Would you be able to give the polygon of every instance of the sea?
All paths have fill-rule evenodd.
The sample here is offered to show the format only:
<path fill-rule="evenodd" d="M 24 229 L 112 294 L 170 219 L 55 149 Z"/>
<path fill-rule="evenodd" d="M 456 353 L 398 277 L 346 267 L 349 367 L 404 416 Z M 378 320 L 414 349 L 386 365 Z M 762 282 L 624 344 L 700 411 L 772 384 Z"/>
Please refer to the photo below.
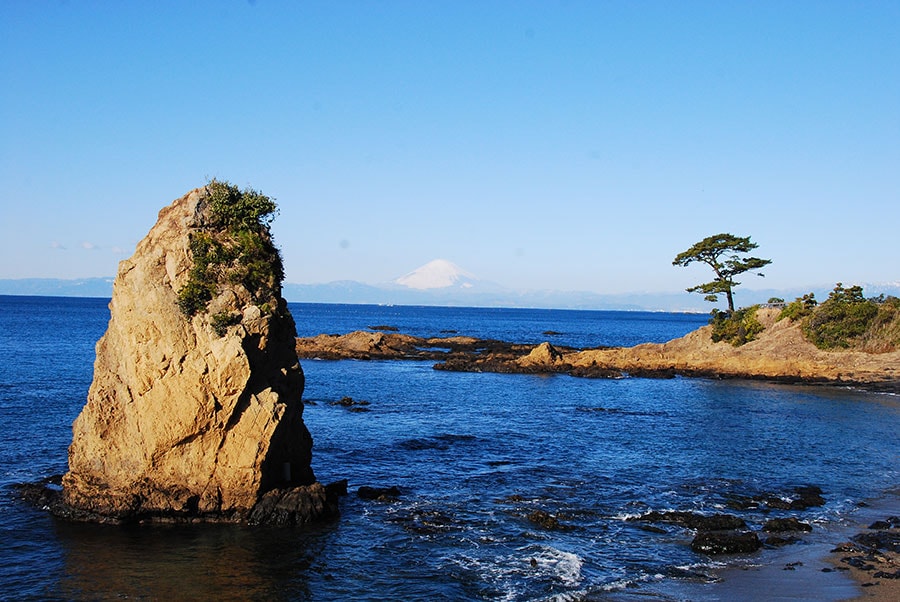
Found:
<path fill-rule="evenodd" d="M 748 599 L 835 600 L 855 592 L 845 574 L 828 569 L 822 558 L 875 508 L 892 508 L 900 481 L 900 397 L 855 389 L 707 379 L 586 379 L 567 376 L 444 372 L 423 361 L 301 361 L 306 378 L 304 419 L 314 439 L 313 468 L 320 482 L 349 481 L 338 522 L 307 528 L 255 528 L 233 525 L 95 525 L 64 522 L 19 500 L 13 485 L 65 473 L 72 423 L 84 404 L 92 376 L 95 345 L 109 321 L 108 299 L 2 296 L 0 300 L 0 600 L 731 600 Z M 592 347 L 667 341 L 705 324 L 705 314 L 317 304 L 289 304 L 301 337 L 389 326 L 414 336 L 470 336 L 516 342 Z M 710 557 L 690 551 L 692 532 L 673 525 L 628 520 L 655 509 L 737 514 L 757 531 L 769 517 L 796 516 L 814 528 L 791 544 L 744 555 Z M 762 495 L 789 497 L 796 486 L 820 486 L 827 504 L 802 511 L 733 509 L 734 501 Z M 400 496 L 381 500 L 362 499 L 355 493 L 361 487 L 398 487 Z M 349 407 L 334 404 L 346 396 L 369 404 Z"/>

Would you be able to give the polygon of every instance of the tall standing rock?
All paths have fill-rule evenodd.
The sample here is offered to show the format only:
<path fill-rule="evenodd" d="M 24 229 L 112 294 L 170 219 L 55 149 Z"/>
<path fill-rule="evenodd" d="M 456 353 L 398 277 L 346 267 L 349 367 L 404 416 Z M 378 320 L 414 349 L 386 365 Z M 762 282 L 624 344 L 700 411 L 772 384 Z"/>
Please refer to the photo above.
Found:
<path fill-rule="evenodd" d="M 159 212 L 159 219 L 128 260 L 121 262 L 114 285 L 108 329 L 97 344 L 94 377 L 84 409 L 74 423 L 68 473 L 63 477 L 63 502 L 70 515 L 97 520 L 178 519 L 232 521 L 246 521 L 263 496 L 291 492 L 291 499 L 301 499 L 290 522 L 308 522 L 335 513 L 336 506 L 316 481 L 310 466 L 312 441 L 302 419 L 303 374 L 295 352 L 296 327 L 281 295 L 282 261 L 271 240 L 268 223 L 275 205 L 266 197 L 216 181 L 194 190 Z"/>

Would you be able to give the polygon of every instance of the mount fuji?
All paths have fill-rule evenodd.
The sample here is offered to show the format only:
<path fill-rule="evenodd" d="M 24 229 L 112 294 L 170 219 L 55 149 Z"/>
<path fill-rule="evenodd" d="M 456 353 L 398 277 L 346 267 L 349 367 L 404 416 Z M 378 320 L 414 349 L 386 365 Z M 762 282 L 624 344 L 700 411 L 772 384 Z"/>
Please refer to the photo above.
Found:
<path fill-rule="evenodd" d="M 443 259 L 436 259 L 391 282 L 394 284 L 416 290 L 426 290 L 451 288 L 462 289 L 473 289 L 478 283 L 476 277 L 450 261 Z"/>

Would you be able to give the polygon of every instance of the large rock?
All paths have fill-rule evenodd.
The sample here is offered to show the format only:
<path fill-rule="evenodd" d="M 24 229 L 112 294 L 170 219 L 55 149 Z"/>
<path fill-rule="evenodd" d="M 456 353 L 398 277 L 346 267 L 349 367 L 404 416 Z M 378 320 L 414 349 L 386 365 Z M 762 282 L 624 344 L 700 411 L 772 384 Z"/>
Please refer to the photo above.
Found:
<path fill-rule="evenodd" d="M 121 262 L 114 286 L 108 329 L 97 345 L 94 376 L 86 405 L 74 423 L 68 473 L 63 477 L 63 500 L 70 516 L 115 521 L 143 519 L 245 521 L 264 494 L 276 489 L 291 490 L 288 500 L 312 497 L 296 503 L 312 515 L 292 518 L 293 523 L 305 522 L 337 512 L 333 500 L 326 504 L 310 467 L 312 440 L 301 418 L 304 377 L 294 349 L 296 326 L 280 294 L 280 277 L 261 287 L 250 286 L 233 271 L 247 262 L 242 256 L 222 267 L 207 308 L 189 317 L 179 306 L 179 293 L 189 281 L 194 263 L 192 236 L 225 236 L 210 213 L 211 185 L 191 192 L 166 207 L 131 259 Z M 263 247 L 271 249 L 276 273 L 281 274 L 280 258 L 271 243 L 268 226 L 261 222 L 255 230 Z"/>
<path fill-rule="evenodd" d="M 544 342 L 537 346 L 527 355 L 518 360 L 519 365 L 526 367 L 550 367 L 562 361 L 564 355 L 548 342 Z"/>

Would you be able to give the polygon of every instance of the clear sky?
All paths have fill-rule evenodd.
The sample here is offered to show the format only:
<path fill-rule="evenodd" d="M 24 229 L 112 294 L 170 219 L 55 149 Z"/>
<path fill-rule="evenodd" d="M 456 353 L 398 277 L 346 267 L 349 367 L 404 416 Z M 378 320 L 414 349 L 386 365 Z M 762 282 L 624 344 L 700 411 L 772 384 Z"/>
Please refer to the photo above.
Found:
<path fill-rule="evenodd" d="M 0 0 L 0 278 L 109 276 L 152 226 L 161 207 L 213 177 L 262 190 L 281 206 L 272 230 L 284 254 L 288 282 L 317 283 L 348 279 L 376 284 L 396 278 L 435 258 L 449 259 L 480 278 L 518 289 L 584 290 L 605 293 L 679 290 L 709 278 L 703 267 L 675 268 L 673 256 L 707 235 L 726 232 L 754 238 L 759 256 L 774 259 L 765 279 L 745 278 L 747 288 L 782 288 L 817 284 L 900 281 L 900 1 L 868 2 L 474 1 L 306 1 L 120 2 Z"/>

